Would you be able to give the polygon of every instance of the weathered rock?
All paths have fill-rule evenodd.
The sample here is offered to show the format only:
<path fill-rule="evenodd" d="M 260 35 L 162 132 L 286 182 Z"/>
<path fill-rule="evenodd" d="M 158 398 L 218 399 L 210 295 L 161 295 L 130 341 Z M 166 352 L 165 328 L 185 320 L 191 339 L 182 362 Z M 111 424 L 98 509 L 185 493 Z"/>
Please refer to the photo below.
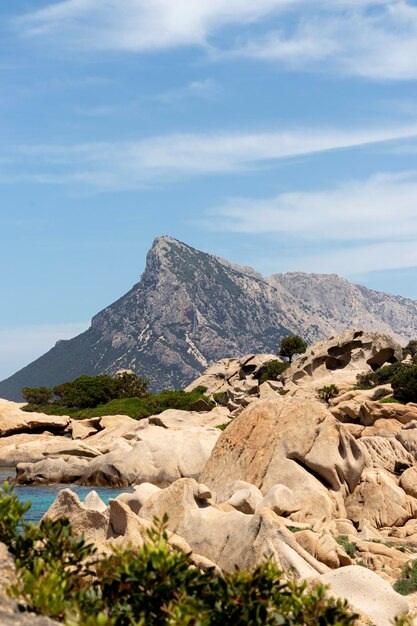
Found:
<path fill-rule="evenodd" d="M 318 562 L 300 547 L 277 515 L 269 510 L 265 509 L 252 516 L 237 511 L 225 512 L 206 503 L 202 504 L 195 498 L 196 482 L 191 479 L 181 479 L 152 497 L 141 509 L 141 516 L 150 519 L 168 514 L 168 526 L 171 531 L 180 535 L 189 543 L 193 551 L 204 556 L 217 564 L 222 570 L 233 571 L 237 566 L 241 569 L 249 569 L 264 561 L 267 554 L 286 572 L 291 572 L 297 576 L 310 576 L 319 571 L 323 571 L 327 568 Z"/>
<path fill-rule="evenodd" d="M 12 434 L 25 433 L 41 433 L 45 431 L 63 432 L 71 422 L 69 416 L 51 416 L 39 413 L 22 411 L 20 408 L 26 405 L 0 399 L 0 437 L 4 437 Z"/>
<path fill-rule="evenodd" d="M 417 459 L 417 420 L 413 420 L 413 421 L 405 425 L 396 435 L 397 440 L 401 443 L 404 448 L 412 455 L 413 459 Z"/>
<path fill-rule="evenodd" d="M 392 437 L 378 437 L 380 436 L 366 437 L 362 436 L 358 443 L 365 455 L 365 464 L 367 468 L 381 468 L 393 474 L 399 474 L 406 469 L 414 465 L 414 457 L 405 449 L 401 443 Z"/>
<path fill-rule="evenodd" d="M 287 516 L 300 510 L 301 509 L 301 505 L 297 497 L 293 491 L 284 485 L 278 484 L 273 486 L 263 498 L 256 504 L 256 512 L 264 508 L 268 508 L 275 512 L 278 516 Z"/>
<path fill-rule="evenodd" d="M 319 342 L 307 350 L 285 373 L 286 380 L 290 380 L 298 385 L 311 384 L 311 380 L 325 382 L 337 382 L 342 376 L 346 377 L 346 372 L 353 372 L 353 380 L 359 371 L 375 369 L 387 363 L 398 362 L 402 360 L 402 347 L 389 336 L 381 333 L 368 333 L 358 330 L 348 330 L 326 341 Z"/>
<path fill-rule="evenodd" d="M 111 536 L 109 533 L 109 517 L 108 512 L 103 513 L 96 510 L 92 510 L 82 503 L 77 495 L 69 489 L 63 489 L 58 494 L 54 502 L 44 515 L 43 519 L 48 519 L 55 520 L 64 517 L 68 518 L 75 536 L 83 535 L 88 543 L 94 543 L 99 547 Z"/>
<path fill-rule="evenodd" d="M 252 514 L 255 512 L 257 505 L 262 499 L 262 495 L 260 491 L 256 492 L 255 489 L 245 488 L 236 491 L 225 503 L 229 505 L 238 511 L 247 514 Z"/>
<path fill-rule="evenodd" d="M 81 458 L 64 458 L 47 458 L 41 461 L 26 463 L 18 463 L 16 467 L 16 478 L 18 483 L 23 484 L 42 484 L 65 483 L 75 482 L 81 478 L 85 472 L 88 465 L 88 460 Z"/>
<path fill-rule="evenodd" d="M 400 487 L 403 489 L 406 494 L 412 497 L 417 499 L 417 467 L 413 466 L 405 470 L 401 475 L 399 482 Z"/>
<path fill-rule="evenodd" d="M 142 483 L 134 488 L 133 493 L 123 493 L 117 496 L 116 500 L 119 500 L 128 505 L 135 514 L 139 514 L 141 508 L 152 496 L 160 491 L 160 488 L 150 483 Z"/>
<path fill-rule="evenodd" d="M 406 599 L 394 591 L 390 585 L 375 573 L 366 568 L 352 565 L 335 570 L 320 576 L 320 581 L 324 584 L 329 585 L 330 592 L 337 596 L 348 600 L 351 606 L 365 614 L 376 626 L 393 626 L 394 618 L 408 613 L 408 604 Z"/>
<path fill-rule="evenodd" d="M 100 418 L 91 418 L 93 419 L 79 420 L 71 420 L 71 434 L 73 439 L 85 439 L 96 433 L 100 430 Z"/>
<path fill-rule="evenodd" d="M 299 519 L 333 519 L 338 506 L 340 516 L 344 517 L 342 497 L 353 491 L 360 479 L 364 463 L 363 454 L 354 439 L 320 402 L 285 397 L 278 400 L 257 401 L 250 406 L 223 432 L 210 457 L 200 479 L 217 493 L 223 486 L 238 480 L 243 480 L 255 485 L 265 494 L 278 482 L 293 490 L 301 505 Z"/>
<path fill-rule="evenodd" d="M 97 511 L 103 514 L 107 510 L 107 506 L 99 496 L 96 491 L 92 490 L 87 495 L 84 500 L 84 506 L 91 510 Z"/>
<path fill-rule="evenodd" d="M 323 530 L 319 533 L 308 530 L 303 530 L 293 534 L 298 544 L 316 559 L 332 569 L 353 564 L 351 559 L 344 550 L 335 540 L 328 530 Z"/>
<path fill-rule="evenodd" d="M 0 466 L 6 467 L 15 466 L 19 463 L 37 462 L 49 458 L 67 457 L 92 458 L 100 456 L 100 451 L 96 448 L 80 440 L 74 441 L 66 437 L 56 436 L 49 434 L 19 434 L 6 437 L 0 439 Z"/>
<path fill-rule="evenodd" d="M 163 428 L 158 426 L 149 425 L 145 428 L 131 432 L 129 441 L 133 448 L 128 452 L 110 452 L 91 462 L 82 479 L 83 484 L 98 486 L 104 485 L 125 486 L 148 482 L 161 486 L 165 486 L 182 477 L 198 477 L 202 470 L 221 432 L 218 428 L 192 427 L 188 429 L 175 430 Z"/>
<path fill-rule="evenodd" d="M 346 499 L 346 509 L 348 518 L 357 523 L 360 530 L 367 522 L 376 528 L 402 525 L 417 514 L 417 501 L 407 495 L 396 483 L 392 477 L 383 470 L 378 468 L 364 470 L 361 481 L 353 493 Z"/>
<path fill-rule="evenodd" d="M 230 422 L 230 414 L 226 407 L 217 407 L 207 412 L 184 411 L 173 409 L 169 409 L 155 416 L 150 417 L 147 421 L 151 424 L 165 428 L 174 429 L 186 429 L 193 426 L 200 427 L 214 427 Z"/>
<path fill-rule="evenodd" d="M 340 402 L 335 406 L 330 407 L 333 415 L 343 422 L 357 422 L 364 426 L 373 426 L 377 420 L 395 420 L 403 424 L 407 424 L 417 419 L 417 407 L 410 404 L 406 405 L 391 403 L 382 403 L 375 401 L 365 400 L 360 396 L 344 402 Z"/>

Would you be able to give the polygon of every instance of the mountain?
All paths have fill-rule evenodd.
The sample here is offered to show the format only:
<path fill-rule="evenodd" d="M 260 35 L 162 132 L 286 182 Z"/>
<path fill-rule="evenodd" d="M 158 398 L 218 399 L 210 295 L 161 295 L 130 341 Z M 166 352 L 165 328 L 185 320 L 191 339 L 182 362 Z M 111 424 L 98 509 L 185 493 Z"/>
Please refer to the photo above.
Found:
<path fill-rule="evenodd" d="M 149 380 L 153 389 L 183 387 L 196 377 L 208 364 L 221 358 L 251 353 L 276 353 L 281 336 L 293 333 L 299 334 L 312 343 L 352 327 L 385 332 L 403 343 L 417 335 L 417 302 L 408 299 L 371 290 L 334 275 L 296 273 L 276 274 L 266 278 L 249 267 L 243 267 L 192 248 L 172 238 L 165 236 L 156 239 L 147 255 L 146 268 L 138 283 L 125 295 L 95 316 L 89 329 L 73 339 L 59 342 L 48 352 L 0 384 L 0 397 L 19 401 L 22 386 L 52 386 L 83 374 L 113 373 L 122 368 L 132 369 Z"/>

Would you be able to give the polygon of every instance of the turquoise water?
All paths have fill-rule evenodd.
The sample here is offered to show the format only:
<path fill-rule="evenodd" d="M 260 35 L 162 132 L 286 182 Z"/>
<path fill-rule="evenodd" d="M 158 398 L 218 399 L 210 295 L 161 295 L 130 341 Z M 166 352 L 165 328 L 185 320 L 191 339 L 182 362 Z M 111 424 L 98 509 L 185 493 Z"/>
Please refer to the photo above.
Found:
<path fill-rule="evenodd" d="M 59 491 L 65 488 L 71 488 L 79 497 L 81 501 L 94 489 L 100 496 L 105 503 L 108 504 L 109 499 L 115 497 L 124 492 L 133 492 L 132 488 L 97 488 L 75 485 L 14 485 L 15 492 L 21 501 L 26 502 L 31 501 L 31 507 L 25 517 L 27 521 L 38 522 L 46 511 L 51 505 L 55 499 Z M 0 471 L 0 484 L 10 477 L 15 478 L 15 469 L 5 469 L 1 468 Z"/>

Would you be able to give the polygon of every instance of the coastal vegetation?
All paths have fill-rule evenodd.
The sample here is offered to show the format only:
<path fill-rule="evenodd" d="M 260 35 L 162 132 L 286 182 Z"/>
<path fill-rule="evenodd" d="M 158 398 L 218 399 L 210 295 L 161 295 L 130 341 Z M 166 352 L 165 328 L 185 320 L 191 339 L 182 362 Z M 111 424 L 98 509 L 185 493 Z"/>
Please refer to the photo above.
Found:
<path fill-rule="evenodd" d="M 406 363 L 393 363 L 379 368 L 373 372 L 360 373 L 357 377 L 357 386 L 361 389 L 370 389 L 379 385 L 391 384 L 393 391 L 393 400 L 403 403 L 413 402 L 417 403 L 417 365 Z"/>
<path fill-rule="evenodd" d="M 28 404 L 22 409 L 31 412 L 39 412 L 49 415 L 68 415 L 76 419 L 122 414 L 138 419 L 158 414 L 168 409 L 189 410 L 198 409 L 199 403 L 209 409 L 215 405 L 204 395 L 206 388 L 201 386 L 188 393 L 180 390 L 164 390 L 157 394 L 149 394 L 147 381 L 131 372 L 123 372 L 113 377 L 106 375 L 100 375 L 96 377 L 84 376 L 79 377 L 73 381 L 67 382 L 50 389 L 45 387 L 35 388 L 24 388 L 21 393 Z"/>
<path fill-rule="evenodd" d="M 213 568 L 205 572 L 193 566 L 188 554 L 169 545 L 166 527 L 167 519 L 156 520 L 144 544 L 136 550 L 115 548 L 109 556 L 99 556 L 94 546 L 86 543 L 82 537 L 74 538 L 68 520 L 61 518 L 55 521 L 45 520 L 36 525 L 26 523 L 24 517 L 29 505 L 21 503 L 6 482 L 0 494 L 0 541 L 4 543 L 14 559 L 16 567 L 16 580 L 9 590 L 10 595 L 17 599 L 23 610 L 50 617 L 69 626 L 217 626 L 231 624 L 239 626 L 298 625 L 347 626 L 355 624 L 357 615 L 351 613 L 345 601 L 328 597 L 325 586 L 285 580 L 272 562 L 266 561 L 249 572 L 237 571 L 220 575 Z"/>

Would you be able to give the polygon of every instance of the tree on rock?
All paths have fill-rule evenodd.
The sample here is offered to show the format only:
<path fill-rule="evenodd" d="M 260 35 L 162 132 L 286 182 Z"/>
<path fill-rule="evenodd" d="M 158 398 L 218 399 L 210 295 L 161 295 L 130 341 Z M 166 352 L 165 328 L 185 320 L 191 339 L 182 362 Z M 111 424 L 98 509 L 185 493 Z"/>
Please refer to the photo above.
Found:
<path fill-rule="evenodd" d="M 299 335 L 293 335 L 284 337 L 281 341 L 280 349 L 278 355 L 284 358 L 288 359 L 288 363 L 292 363 L 293 357 L 296 355 L 301 354 L 305 352 L 307 348 L 307 344 Z"/>

